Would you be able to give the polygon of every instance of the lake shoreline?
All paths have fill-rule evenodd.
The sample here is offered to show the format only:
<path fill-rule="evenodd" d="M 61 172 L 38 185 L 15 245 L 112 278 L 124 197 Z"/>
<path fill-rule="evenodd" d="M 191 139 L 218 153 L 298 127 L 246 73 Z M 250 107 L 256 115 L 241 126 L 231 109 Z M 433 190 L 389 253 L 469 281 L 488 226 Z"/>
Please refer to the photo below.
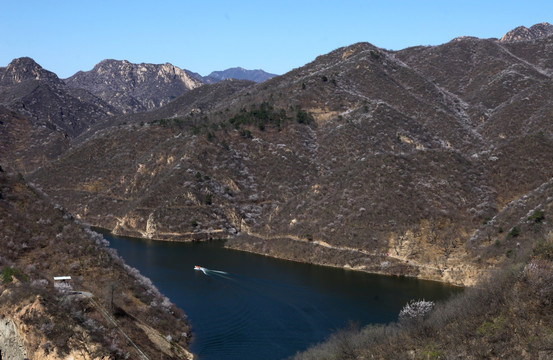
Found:
<path fill-rule="evenodd" d="M 464 288 L 473 284 L 462 281 L 448 281 L 443 279 L 439 270 L 427 271 L 420 271 L 424 266 L 393 257 L 388 254 L 371 254 L 350 249 L 342 250 L 325 246 L 318 246 L 319 242 L 295 241 L 290 245 L 290 239 L 284 236 L 275 238 L 273 242 L 255 235 L 242 233 L 224 238 L 220 237 L 211 237 L 200 234 L 203 238 L 198 239 L 194 238 L 184 239 L 165 237 L 144 237 L 134 233 L 115 233 L 101 226 L 85 224 L 93 229 L 97 229 L 116 236 L 171 243 L 189 243 L 213 241 L 224 241 L 224 247 L 231 249 L 265 256 L 277 259 L 342 269 L 377 275 L 414 278 L 420 280 L 433 281 L 447 285 Z"/>
<path fill-rule="evenodd" d="M 388 254 L 373 254 L 352 250 L 343 250 L 321 246 L 315 242 L 300 242 L 294 241 L 290 246 L 290 240 L 283 236 L 276 241 L 272 241 L 259 237 L 243 234 L 239 237 L 235 237 L 225 240 L 225 247 L 231 249 L 265 256 L 282 260 L 348 270 L 370 274 L 395 277 L 404 277 L 427 281 L 431 281 L 450 286 L 464 288 L 472 285 L 462 281 L 446 281 L 435 272 L 421 271 L 424 265 L 418 266 L 414 263 L 409 263 Z"/>
<path fill-rule="evenodd" d="M 394 322 L 403 306 L 411 300 L 423 298 L 433 301 L 440 301 L 463 289 L 439 282 L 423 280 L 406 276 L 392 276 L 336 266 L 297 261 L 235 249 L 220 240 L 188 242 L 176 241 L 163 241 L 114 235 L 105 229 L 92 228 L 102 234 L 123 260 L 150 280 L 172 302 L 185 311 L 192 327 L 191 352 L 207 360 L 224 358 L 233 359 L 252 358 L 251 354 L 264 353 L 267 360 L 286 358 L 324 340 L 335 330 L 346 327 L 349 321 L 359 321 L 360 326 Z M 205 271 L 194 271 L 195 264 L 204 267 Z"/>

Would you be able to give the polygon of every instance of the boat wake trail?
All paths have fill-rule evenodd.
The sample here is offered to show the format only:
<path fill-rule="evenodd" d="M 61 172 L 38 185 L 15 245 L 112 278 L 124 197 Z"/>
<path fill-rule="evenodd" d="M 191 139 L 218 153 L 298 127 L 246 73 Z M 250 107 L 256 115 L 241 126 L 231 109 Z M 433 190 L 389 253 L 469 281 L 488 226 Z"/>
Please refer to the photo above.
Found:
<path fill-rule="evenodd" d="M 215 270 L 205 269 L 208 271 L 212 273 L 220 274 L 225 275 L 229 275 L 229 273 L 223 271 Z"/>
<path fill-rule="evenodd" d="M 225 275 L 229 275 L 229 273 L 223 271 L 215 270 L 208 269 L 200 266 L 196 266 L 195 265 L 194 270 L 201 271 L 205 274 L 208 275 L 212 274 Z"/>

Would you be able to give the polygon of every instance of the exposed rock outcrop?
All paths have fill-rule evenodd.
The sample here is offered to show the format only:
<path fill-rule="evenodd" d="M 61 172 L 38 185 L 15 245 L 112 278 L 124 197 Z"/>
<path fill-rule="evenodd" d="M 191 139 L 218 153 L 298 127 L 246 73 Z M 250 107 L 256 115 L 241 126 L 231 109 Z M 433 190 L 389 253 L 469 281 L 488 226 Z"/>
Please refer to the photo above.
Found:
<path fill-rule="evenodd" d="M 549 36 L 553 34 L 553 25 L 546 22 L 536 24 L 528 28 L 524 26 L 520 26 L 506 33 L 500 40 L 502 42 L 508 42 L 527 41 Z"/>
<path fill-rule="evenodd" d="M 14 85 L 29 80 L 40 80 L 48 82 L 55 85 L 62 85 L 63 81 L 59 79 L 57 75 L 49 71 L 44 69 L 31 58 L 26 57 L 14 59 L 6 68 L 0 68 L 0 86 Z"/>
<path fill-rule="evenodd" d="M 23 338 L 16 327 L 13 321 L 10 318 L 4 317 L 0 320 L 0 358 L 8 360 L 18 360 L 23 359 L 28 357 L 25 349 L 24 342 Z"/>
<path fill-rule="evenodd" d="M 125 60 L 121 61 L 109 59 L 96 64 L 92 70 L 79 72 L 64 81 L 71 87 L 84 89 L 101 98 L 124 113 L 152 110 L 166 104 L 186 92 L 204 84 L 197 79 L 193 74 L 168 63 L 164 64 L 134 64 Z"/>

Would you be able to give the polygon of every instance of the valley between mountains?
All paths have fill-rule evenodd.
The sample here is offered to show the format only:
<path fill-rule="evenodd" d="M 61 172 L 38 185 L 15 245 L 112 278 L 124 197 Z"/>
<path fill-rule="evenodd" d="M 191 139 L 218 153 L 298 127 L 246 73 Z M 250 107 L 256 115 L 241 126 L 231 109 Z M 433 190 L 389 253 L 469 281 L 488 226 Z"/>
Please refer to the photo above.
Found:
<path fill-rule="evenodd" d="M 196 87 L 167 105 L 136 115 L 130 114 L 99 120 L 71 140 L 72 144 L 60 157 L 29 173 L 26 177 L 83 221 L 122 234 L 162 240 L 179 241 L 228 238 L 228 246 L 278 257 L 382 273 L 413 276 L 465 285 L 474 284 L 481 275 L 505 260 L 505 252 L 522 252 L 529 244 L 505 235 L 516 226 L 528 226 L 519 220 L 536 209 L 548 210 L 549 181 L 553 177 L 550 98 L 551 68 L 550 37 L 539 37 L 530 41 L 460 38 L 440 46 L 411 48 L 392 53 L 363 42 L 336 50 L 286 74 L 260 83 L 232 80 Z"/>
<path fill-rule="evenodd" d="M 228 247 L 292 260 L 391 275 L 411 276 L 465 286 L 477 286 L 483 279 L 532 254 L 537 244 L 553 242 L 551 220 L 553 197 L 553 26 L 546 23 L 517 28 L 499 39 L 457 38 L 438 46 L 420 46 L 392 52 L 366 43 L 357 43 L 320 56 L 304 66 L 260 82 L 244 80 L 203 81 L 192 73 L 172 66 L 103 61 L 93 71 L 62 80 L 28 58 L 17 59 L 0 71 L 0 164 L 5 171 L 20 172 L 31 186 L 83 223 L 107 229 L 116 234 L 168 241 L 199 241 L 224 238 Z"/>

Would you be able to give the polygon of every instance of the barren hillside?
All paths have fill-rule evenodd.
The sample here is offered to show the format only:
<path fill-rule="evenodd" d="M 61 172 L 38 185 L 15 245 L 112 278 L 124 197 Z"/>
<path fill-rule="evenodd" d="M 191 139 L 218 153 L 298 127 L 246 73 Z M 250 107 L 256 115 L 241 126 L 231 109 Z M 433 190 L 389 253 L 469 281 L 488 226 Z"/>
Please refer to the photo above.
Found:
<path fill-rule="evenodd" d="M 522 199 L 553 178 L 553 129 L 549 120 L 551 71 L 548 48 L 553 39 L 543 35 L 530 41 L 502 42 L 492 39 L 460 38 L 440 46 L 411 48 L 392 53 L 363 42 L 333 51 L 300 68 L 259 84 L 227 91 L 226 96 L 216 97 L 205 95 L 222 87 L 199 88 L 152 114 L 125 117 L 35 173 L 30 178 L 82 220 L 120 233 L 157 239 L 182 240 L 216 238 L 229 238 L 228 246 L 286 258 L 391 274 L 403 274 L 469 285 L 506 258 L 498 253 L 484 263 L 480 257 L 495 240 L 503 241 L 504 232 L 489 233 L 488 241 L 475 250 L 469 241 L 482 232 L 489 220 L 502 216 L 512 203 Z M 500 225 L 505 231 L 519 224 L 514 218 Z M 197 99 L 211 99 L 209 104 Z"/>

